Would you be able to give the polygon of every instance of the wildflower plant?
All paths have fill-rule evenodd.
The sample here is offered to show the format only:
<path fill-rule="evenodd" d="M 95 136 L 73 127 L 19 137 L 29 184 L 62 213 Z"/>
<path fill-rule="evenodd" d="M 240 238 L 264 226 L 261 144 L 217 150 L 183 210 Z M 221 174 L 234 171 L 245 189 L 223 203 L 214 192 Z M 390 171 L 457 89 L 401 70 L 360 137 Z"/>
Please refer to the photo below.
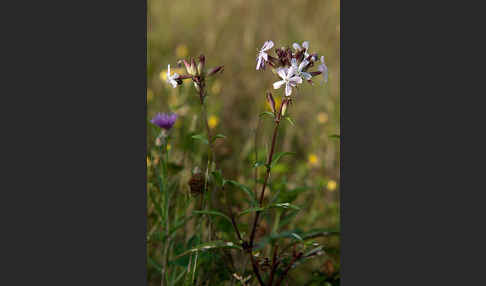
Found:
<path fill-rule="evenodd" d="M 179 88 L 184 81 L 192 81 L 194 89 L 190 91 L 199 98 L 200 112 L 193 112 L 199 123 L 196 131 L 190 135 L 191 144 L 196 141 L 203 149 L 204 156 L 186 177 L 170 176 L 175 164 L 170 161 L 168 143 L 170 134 L 179 115 L 173 114 L 157 113 L 149 123 L 161 129 L 154 144 L 159 147 L 158 158 L 147 159 L 147 166 L 157 172 L 160 200 L 152 194 L 150 198 L 157 215 L 153 229 L 149 231 L 147 240 L 151 243 L 159 232 L 157 248 L 161 253 L 161 260 L 157 261 L 149 256 L 149 262 L 161 272 L 161 285 L 230 285 L 220 281 L 231 281 L 231 285 L 258 285 L 263 286 L 282 285 L 292 269 L 312 258 L 326 254 L 324 247 L 311 240 L 320 237 L 330 237 L 339 233 L 334 231 L 281 231 L 303 208 L 292 203 L 297 195 L 287 191 L 288 182 L 272 181 L 272 173 L 281 158 L 296 153 L 289 151 L 277 152 L 279 128 L 282 122 L 286 120 L 293 126 L 294 122 L 289 115 L 290 106 L 298 101 L 297 92 L 302 84 L 313 84 L 313 80 L 320 76 L 327 83 L 327 68 L 323 57 L 309 51 L 309 42 L 295 43 L 290 47 L 274 48 L 274 41 L 266 41 L 257 53 L 255 70 L 269 70 L 276 77 L 270 88 L 275 92 L 265 91 L 265 100 L 271 111 L 262 112 L 258 120 L 267 116 L 272 119 L 273 130 L 269 137 L 271 144 L 263 161 L 256 153 L 252 166 L 246 167 L 255 171 L 254 186 L 249 186 L 237 180 L 226 177 L 216 158 L 215 145 L 216 139 L 228 140 L 224 134 L 212 134 L 220 120 L 214 115 L 208 118 L 207 107 L 208 89 L 206 83 L 207 79 L 221 73 L 225 67 L 221 65 L 206 70 L 206 56 L 178 60 L 177 65 L 186 67 L 183 74 L 171 73 L 168 65 L 166 81 L 173 88 Z M 182 248 L 176 246 L 182 243 L 174 239 L 188 223 L 193 223 L 194 234 Z M 246 203 L 234 204 L 235 193 L 229 190 L 241 191 Z M 187 189 L 186 200 L 176 195 L 181 188 Z M 191 211 L 179 216 L 175 210 L 178 206 Z M 336 282 L 335 271 L 328 271 L 328 280 Z M 273 226 L 262 221 L 262 216 L 273 218 Z M 333 263 L 328 261 L 326 271 L 333 268 Z M 276 193 L 268 194 L 269 189 L 281 189 Z M 335 183 L 327 186 L 328 190 L 337 188 Z M 312 164 L 317 163 L 317 157 L 312 159 Z M 264 177 L 257 179 L 260 172 Z M 255 142 L 255 154 L 258 149 Z M 281 191 L 286 195 L 279 195 Z"/>

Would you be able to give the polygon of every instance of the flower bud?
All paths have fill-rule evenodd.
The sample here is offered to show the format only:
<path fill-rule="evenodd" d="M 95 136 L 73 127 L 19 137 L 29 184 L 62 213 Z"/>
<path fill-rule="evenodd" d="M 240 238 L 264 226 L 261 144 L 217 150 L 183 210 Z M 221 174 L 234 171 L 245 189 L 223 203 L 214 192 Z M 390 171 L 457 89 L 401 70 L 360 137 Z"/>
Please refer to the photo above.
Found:
<path fill-rule="evenodd" d="M 205 56 L 201 54 L 199 57 L 199 62 L 197 66 L 197 70 L 199 75 L 203 75 L 204 71 L 205 63 Z"/>
<path fill-rule="evenodd" d="M 287 101 L 283 101 L 285 102 L 282 102 L 282 116 L 285 116 L 285 111 L 287 111 Z"/>
<path fill-rule="evenodd" d="M 191 72 L 191 68 L 190 65 L 186 59 L 183 59 L 183 62 L 185 66 L 187 73 L 191 74 L 192 76 Z"/>
<path fill-rule="evenodd" d="M 287 108 L 288 104 L 288 100 L 284 100 L 282 103 L 281 112 L 281 116 L 285 116 L 285 115 Z"/>
<path fill-rule="evenodd" d="M 208 71 L 208 76 L 211 76 L 219 72 L 223 72 L 224 70 L 224 66 L 219 66 L 214 68 L 213 68 Z"/>
<path fill-rule="evenodd" d="M 188 72 L 192 75 L 197 75 L 197 68 L 196 63 L 194 58 L 191 58 L 190 72 Z"/>
<path fill-rule="evenodd" d="M 266 97 L 266 99 L 269 104 L 271 108 L 273 113 L 275 114 L 276 110 L 275 106 L 275 102 L 271 92 L 267 92 Z"/>

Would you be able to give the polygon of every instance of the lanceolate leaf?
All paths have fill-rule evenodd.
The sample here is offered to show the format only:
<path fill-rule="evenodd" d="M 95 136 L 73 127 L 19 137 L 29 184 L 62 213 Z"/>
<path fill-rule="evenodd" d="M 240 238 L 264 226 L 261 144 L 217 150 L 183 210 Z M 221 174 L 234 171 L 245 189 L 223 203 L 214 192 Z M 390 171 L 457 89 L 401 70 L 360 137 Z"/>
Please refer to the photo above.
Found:
<path fill-rule="evenodd" d="M 215 180 L 219 187 L 220 186 L 224 186 L 224 184 L 225 180 L 224 180 L 220 170 L 216 170 L 218 171 L 212 171 L 211 173 Z"/>
<path fill-rule="evenodd" d="M 289 117 L 286 116 L 285 119 L 293 126 L 295 126 L 295 122 Z"/>
<path fill-rule="evenodd" d="M 201 214 L 214 215 L 223 217 L 229 221 L 231 224 L 231 219 L 229 217 L 222 213 L 217 211 L 207 211 L 204 210 L 200 211 L 193 211 L 193 213 L 197 214 Z"/>
<path fill-rule="evenodd" d="M 300 208 L 294 205 L 287 203 L 280 203 L 278 204 L 273 204 L 266 207 L 256 207 L 247 209 L 239 213 L 240 216 L 251 212 L 264 211 L 267 209 L 272 208 L 282 208 L 287 209 L 300 210 Z"/>
<path fill-rule="evenodd" d="M 301 209 L 297 206 L 293 205 L 289 203 L 278 203 L 276 204 L 271 205 L 268 207 L 272 207 L 288 209 L 300 210 Z"/>
<path fill-rule="evenodd" d="M 222 134 L 218 134 L 216 135 L 212 138 L 212 142 L 214 142 L 216 139 L 221 138 L 226 138 L 226 136 Z"/>
<path fill-rule="evenodd" d="M 195 247 L 180 254 L 173 258 L 174 260 L 186 255 L 193 253 L 195 253 L 201 251 L 205 251 L 218 248 L 234 248 L 242 250 L 242 248 L 236 244 L 232 242 L 226 242 L 219 240 L 218 241 L 214 241 L 200 244 Z"/>
<path fill-rule="evenodd" d="M 266 115 L 267 116 L 274 118 L 274 114 L 272 112 L 264 111 L 266 112 L 262 112 L 259 116 L 261 117 Z"/>
<path fill-rule="evenodd" d="M 273 160 L 271 164 L 272 168 L 283 156 L 288 155 L 293 155 L 297 154 L 294 152 L 280 152 L 275 155 Z"/>
<path fill-rule="evenodd" d="M 263 211 L 266 209 L 262 207 L 257 207 L 255 208 L 250 208 L 243 211 L 239 213 L 240 216 L 251 212 Z"/>
<path fill-rule="evenodd" d="M 295 233 L 290 234 L 295 238 L 300 241 L 303 241 L 302 237 Z"/>
<path fill-rule="evenodd" d="M 258 205 L 257 204 L 254 195 L 250 188 L 245 185 L 242 184 L 233 180 L 225 180 L 226 184 L 229 184 L 234 186 L 244 191 L 247 195 L 248 196 L 252 206 Z"/>
<path fill-rule="evenodd" d="M 198 140 L 202 141 L 205 144 L 209 144 L 208 140 L 207 139 L 204 135 L 200 134 L 196 134 L 198 135 L 193 135 L 192 138 Z"/>
<path fill-rule="evenodd" d="M 340 135 L 334 134 L 333 135 L 329 135 L 329 138 L 338 139 L 340 139 Z"/>
<path fill-rule="evenodd" d="M 257 161 L 259 162 L 255 162 L 254 167 L 253 165 L 254 168 L 264 166 L 266 165 L 265 162 Z"/>
<path fill-rule="evenodd" d="M 148 260 L 151 265 L 155 267 L 158 271 L 162 271 L 162 266 L 153 259 L 149 257 L 148 256 Z"/>

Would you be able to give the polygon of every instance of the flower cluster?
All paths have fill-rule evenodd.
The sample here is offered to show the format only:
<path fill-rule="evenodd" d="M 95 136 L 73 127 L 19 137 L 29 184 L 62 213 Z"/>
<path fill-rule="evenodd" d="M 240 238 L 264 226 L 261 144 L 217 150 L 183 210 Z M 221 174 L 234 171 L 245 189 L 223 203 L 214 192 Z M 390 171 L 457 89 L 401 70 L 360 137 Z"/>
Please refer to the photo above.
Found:
<path fill-rule="evenodd" d="M 205 56 L 200 54 L 196 64 L 196 59 L 192 58 L 188 60 L 184 59 L 178 61 L 178 65 L 180 66 L 184 64 L 187 74 L 181 75 L 175 73 L 171 75 L 170 72 L 170 65 L 168 66 L 167 77 L 167 82 L 174 88 L 182 84 L 182 80 L 188 79 L 192 79 L 193 82 L 196 89 L 199 93 L 202 99 L 205 95 L 205 79 L 210 76 L 223 71 L 223 66 L 218 66 L 205 71 Z"/>
<path fill-rule="evenodd" d="M 178 115 L 174 113 L 169 114 L 163 113 L 157 113 L 153 118 L 151 121 L 152 124 L 156 125 L 161 128 L 166 130 L 170 130 L 175 123 L 176 119 L 177 119 Z"/>
<path fill-rule="evenodd" d="M 324 56 L 321 56 L 319 64 L 319 56 L 315 53 L 309 53 L 309 42 L 307 41 L 303 42 L 302 45 L 295 43 L 292 45 L 293 49 L 284 47 L 275 49 L 275 57 L 269 54 L 274 45 L 273 41 L 270 40 L 265 42 L 260 51 L 258 50 L 256 70 L 264 70 L 266 65 L 266 64 L 270 65 L 281 79 L 273 84 L 273 89 L 278 89 L 285 85 L 285 95 L 289 97 L 292 93 L 292 89 L 305 81 L 312 83 L 312 78 L 318 75 L 322 74 L 325 82 L 327 82 L 328 74 L 328 70 L 324 60 Z M 318 64 L 317 71 L 309 71 L 310 68 Z"/>

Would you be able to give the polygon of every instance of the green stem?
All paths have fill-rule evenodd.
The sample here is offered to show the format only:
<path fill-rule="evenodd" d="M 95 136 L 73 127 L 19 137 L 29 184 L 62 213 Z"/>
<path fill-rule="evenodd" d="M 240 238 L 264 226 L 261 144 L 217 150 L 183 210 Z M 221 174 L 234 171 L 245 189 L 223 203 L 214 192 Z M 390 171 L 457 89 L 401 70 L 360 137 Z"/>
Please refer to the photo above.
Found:
<path fill-rule="evenodd" d="M 259 206 L 262 207 L 265 190 L 266 188 L 271 171 L 271 165 L 275 148 L 276 141 L 278 133 L 278 129 L 282 115 L 282 109 L 285 103 L 287 105 L 287 99 L 284 99 L 281 105 L 278 113 L 275 117 L 274 123 L 275 123 L 272 139 L 271 148 L 268 157 L 266 165 L 267 170 L 265 176 L 264 181 L 260 195 Z M 255 266 L 253 255 L 253 249 L 256 230 L 258 225 L 258 221 L 261 211 L 257 211 L 255 217 L 253 224 L 252 231 L 250 237 L 249 247 L 250 251 L 249 252 L 252 262 L 254 271 L 261 285 L 266 286 L 261 280 L 259 272 L 258 267 Z"/>
<path fill-rule="evenodd" d="M 168 178 L 168 160 L 169 160 L 167 147 L 168 145 L 168 137 L 166 137 L 165 143 L 161 147 L 161 159 L 163 168 L 161 176 L 162 176 L 163 180 L 162 179 L 164 194 L 164 204 L 166 228 L 166 239 L 163 254 L 163 262 L 162 273 L 161 286 L 168 285 L 169 270 L 168 272 L 169 251 L 169 247 L 171 242 L 170 231 L 170 211 L 169 213 L 170 201 L 169 189 Z M 163 147 L 165 150 L 165 161 L 164 158 L 164 152 Z"/>

